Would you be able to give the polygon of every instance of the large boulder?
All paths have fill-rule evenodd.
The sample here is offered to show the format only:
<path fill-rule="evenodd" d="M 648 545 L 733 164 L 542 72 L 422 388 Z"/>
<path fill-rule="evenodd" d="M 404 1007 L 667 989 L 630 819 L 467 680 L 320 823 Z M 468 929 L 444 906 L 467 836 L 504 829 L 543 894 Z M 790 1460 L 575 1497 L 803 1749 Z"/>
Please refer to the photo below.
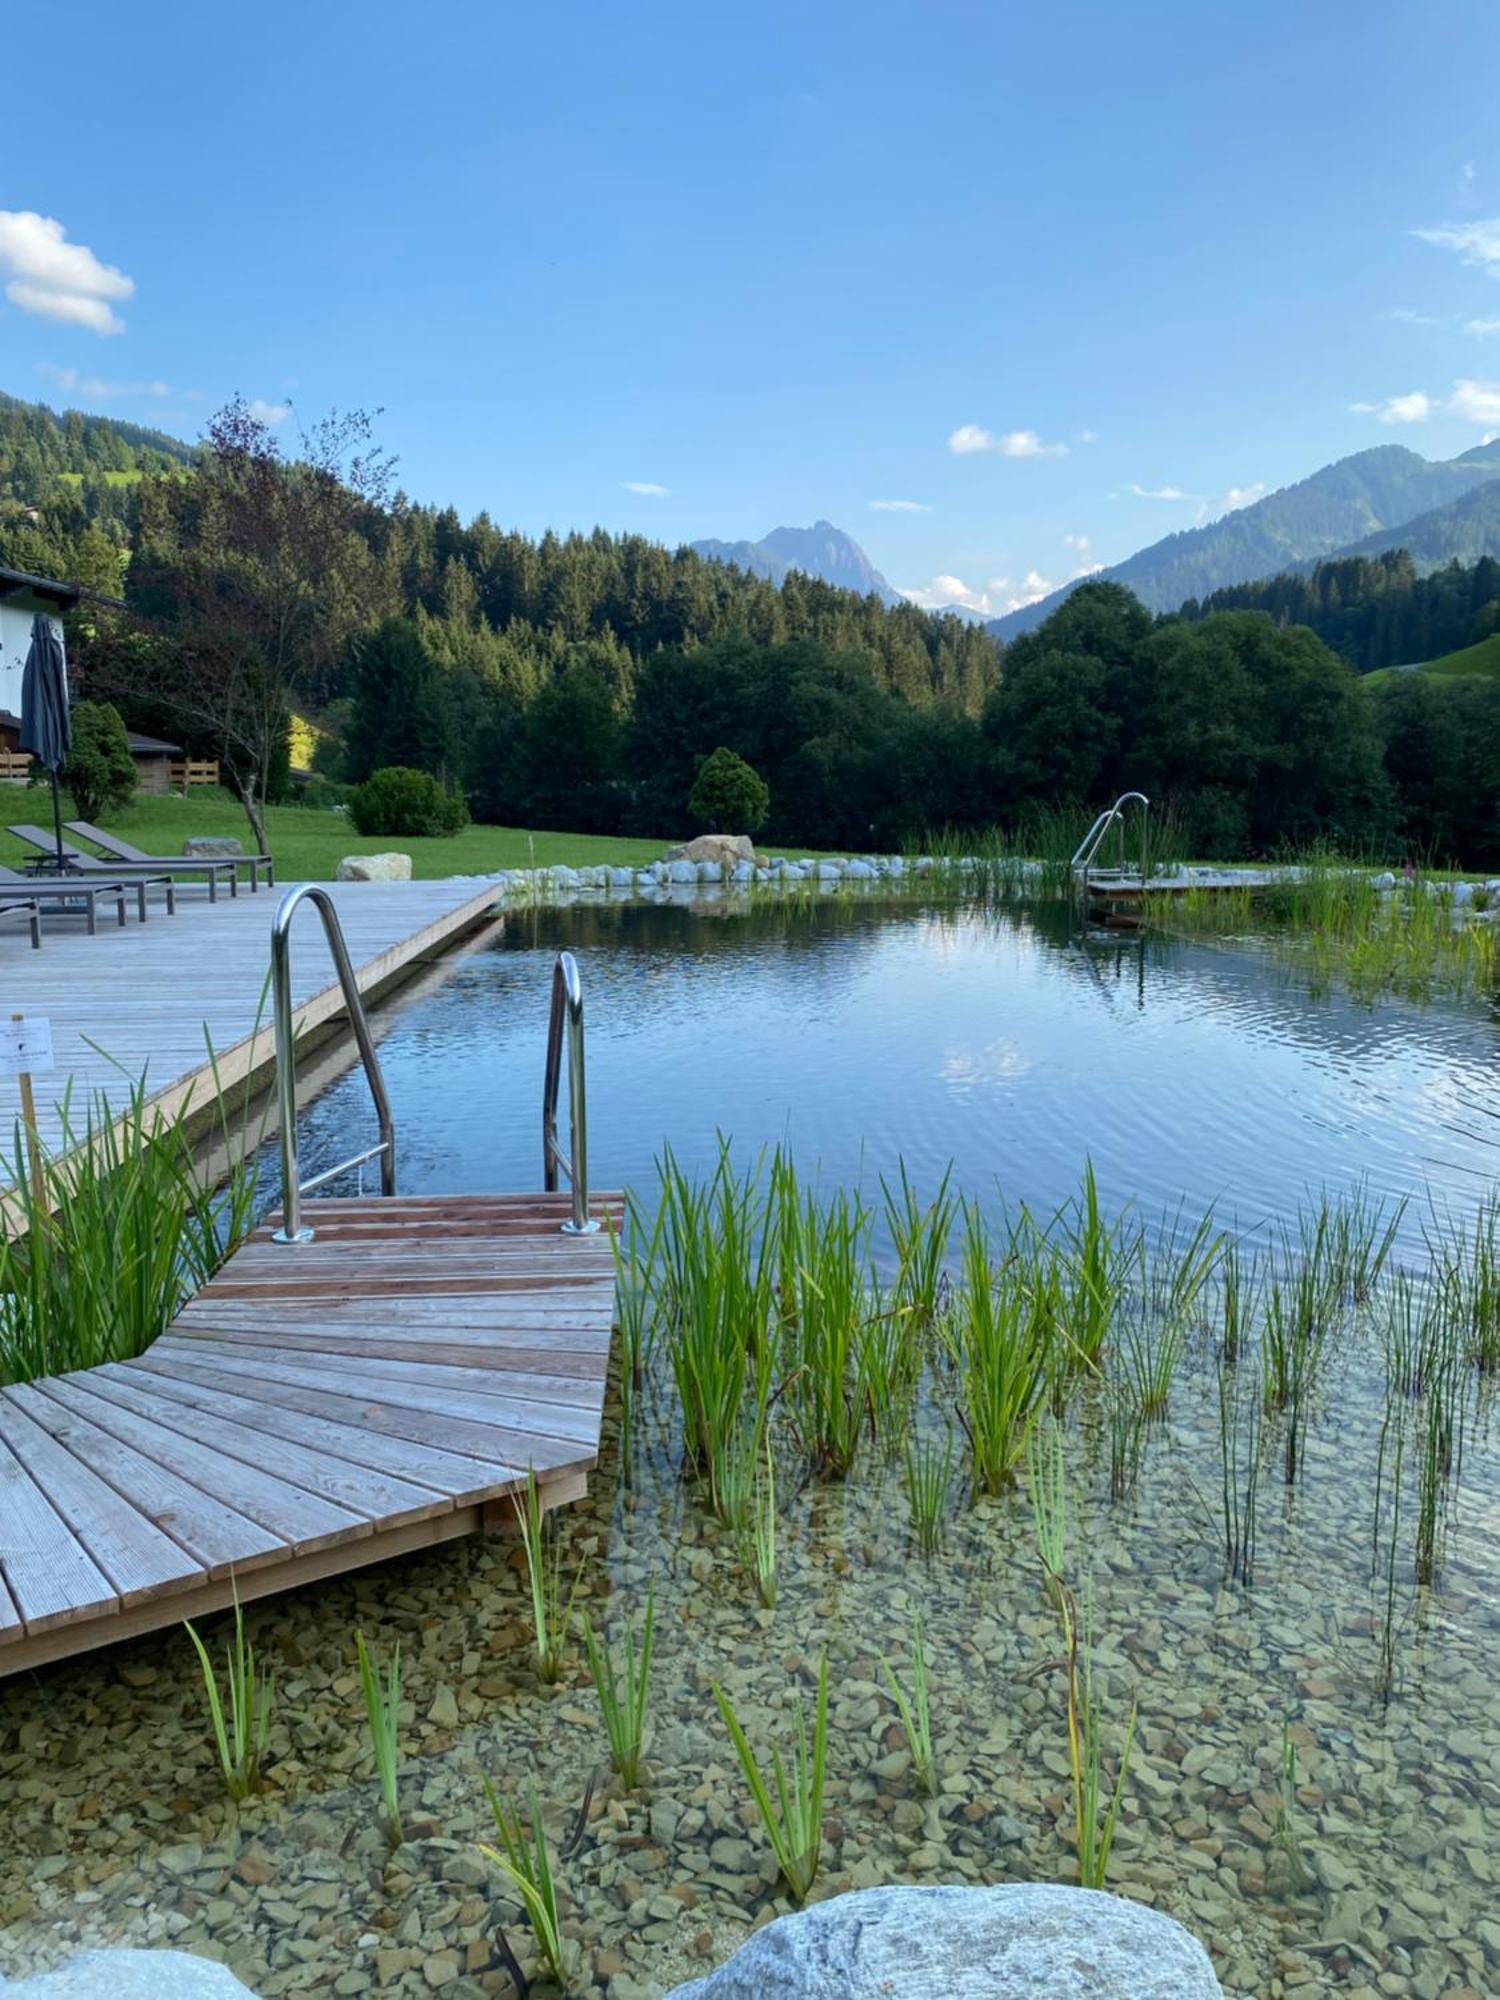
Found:
<path fill-rule="evenodd" d="M 183 857 L 218 859 L 242 857 L 244 852 L 242 841 L 236 836 L 190 836 L 183 841 Z"/>
<path fill-rule="evenodd" d="M 343 857 L 336 866 L 335 880 L 343 882 L 376 882 L 409 881 L 412 877 L 412 862 L 409 854 L 393 851 L 370 854 L 360 854 Z"/>
<path fill-rule="evenodd" d="M 665 858 L 668 862 L 685 861 L 696 863 L 707 862 L 731 869 L 740 861 L 758 862 L 752 842 L 748 835 L 703 834 L 686 843 L 669 849 Z"/>
<path fill-rule="evenodd" d="M 0 1975 L 0 1993 L 8 2000 L 245 2000 L 252 1993 L 223 1964 L 171 1950 L 101 1949 L 80 1954 L 53 1971 L 12 1982 Z"/>
<path fill-rule="evenodd" d="M 716 1971 L 672 1990 L 671 2000 L 886 2000 L 1170 2000 L 1222 2000 L 1222 1991 L 1205 1950 L 1187 1930 L 1158 1911 L 1104 1893 L 1053 1884 L 1018 1883 L 986 1887 L 886 1887 L 846 1894 L 780 1919 L 755 1934 Z"/>

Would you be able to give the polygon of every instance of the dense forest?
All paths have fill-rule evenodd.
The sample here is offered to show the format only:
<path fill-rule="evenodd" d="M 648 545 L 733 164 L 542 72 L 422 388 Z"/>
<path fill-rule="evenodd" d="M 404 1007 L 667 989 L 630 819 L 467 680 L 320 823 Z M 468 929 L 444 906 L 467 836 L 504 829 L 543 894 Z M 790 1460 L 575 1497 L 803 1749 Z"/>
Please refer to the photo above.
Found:
<path fill-rule="evenodd" d="M 220 756 L 251 812 L 287 783 L 287 719 L 293 707 L 324 724 L 317 792 L 398 764 L 428 771 L 483 819 L 541 827 L 670 835 L 694 829 L 688 803 L 702 761 L 722 746 L 746 760 L 770 790 L 769 841 L 850 848 L 891 847 L 935 829 L 1015 824 L 1040 807 L 1081 805 L 1135 787 L 1175 810 L 1192 851 L 1238 858 L 1321 837 L 1392 855 L 1418 850 L 1500 869 L 1500 689 L 1484 682 L 1450 690 L 1408 675 L 1376 688 L 1360 679 L 1374 652 L 1465 641 L 1494 611 L 1494 564 L 1420 579 L 1399 556 L 1330 565 L 1155 617 L 1121 584 L 1089 582 L 1003 652 L 975 627 L 790 574 L 780 585 L 635 537 L 598 532 L 535 538 L 394 494 L 361 416 L 317 426 L 290 460 L 240 404 L 222 413 L 190 460 L 141 432 L 111 443 L 102 420 L 14 425 L 0 459 L 0 561 L 92 581 L 107 557 L 129 613 L 86 608 L 70 638 L 80 684 L 136 722 Z M 6 452 L 40 436 L 50 456 L 34 486 Z M 117 448 L 137 455 L 133 465 L 99 466 Z"/>
<path fill-rule="evenodd" d="M 1266 612 L 1280 624 L 1305 625 L 1358 670 L 1425 662 L 1475 643 L 1500 627 L 1500 561 L 1488 556 L 1467 567 L 1456 561 L 1423 577 L 1404 548 L 1373 557 L 1357 556 L 1318 564 L 1307 574 L 1289 572 L 1226 588 L 1183 604 L 1180 616 L 1189 620 L 1238 610 Z"/>

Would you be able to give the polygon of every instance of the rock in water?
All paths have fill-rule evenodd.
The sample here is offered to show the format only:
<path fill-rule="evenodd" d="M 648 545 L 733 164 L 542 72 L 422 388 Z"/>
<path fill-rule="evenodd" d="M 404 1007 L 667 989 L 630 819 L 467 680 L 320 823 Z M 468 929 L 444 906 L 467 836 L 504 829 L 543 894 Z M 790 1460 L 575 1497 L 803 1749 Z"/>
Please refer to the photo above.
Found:
<path fill-rule="evenodd" d="M 1161 1913 L 1101 1892 L 1050 1884 L 1017 1883 L 987 1887 L 885 1887 L 849 1893 L 778 1920 L 751 1937 L 724 1965 L 705 1977 L 673 1989 L 670 2000 L 885 2000 L 1181 2000 L 1222 2000 L 1222 1991 L 1205 1950 L 1187 1930 Z"/>
<path fill-rule="evenodd" d="M 253 2000 L 251 1993 L 224 1965 L 192 1955 L 168 1950 L 107 1949 L 85 1952 L 55 1970 L 11 1983 L 0 1975 L 0 1992 L 9 2000 Z"/>
<path fill-rule="evenodd" d="M 377 853 L 346 856 L 337 865 L 335 879 L 344 882 L 373 882 L 406 881 L 412 879 L 412 862 L 410 856 L 400 852 L 390 851 Z"/>

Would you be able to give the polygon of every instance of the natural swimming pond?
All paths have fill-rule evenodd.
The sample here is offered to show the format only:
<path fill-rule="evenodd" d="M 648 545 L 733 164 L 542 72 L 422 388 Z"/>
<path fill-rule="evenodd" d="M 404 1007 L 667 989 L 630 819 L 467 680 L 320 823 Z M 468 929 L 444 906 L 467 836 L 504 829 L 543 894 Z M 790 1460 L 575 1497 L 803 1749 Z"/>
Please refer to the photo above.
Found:
<path fill-rule="evenodd" d="M 1068 1494 L 1060 1564 L 1090 1623 L 1107 1767 L 1115 1769 L 1132 1703 L 1139 1715 L 1109 1885 L 1175 1913 L 1210 1944 L 1229 1993 L 1483 1995 L 1499 1988 L 1500 1698 L 1493 1685 L 1497 1461 L 1483 1368 L 1444 1332 L 1497 1310 L 1470 1286 L 1446 1318 L 1400 1272 L 1425 1270 L 1434 1207 L 1468 1231 L 1448 1277 L 1471 1276 L 1495 1152 L 1491 1092 L 1500 1033 L 1486 1007 L 1317 998 L 1264 950 L 1076 935 L 1061 913 L 830 900 L 805 906 L 586 905 L 513 914 L 498 946 L 457 962 L 444 985 L 392 1016 L 383 1049 L 410 1191 L 534 1184 L 546 978 L 559 945 L 577 952 L 587 981 L 593 1180 L 650 1192 L 664 1142 L 693 1177 L 713 1173 L 722 1131 L 744 1167 L 780 1141 L 825 1194 L 858 1184 L 876 1209 L 901 1160 L 925 1203 L 946 1170 L 985 1212 L 1001 1301 L 1051 1285 L 1072 1328 L 1108 1293 L 1122 1353 L 1158 1303 L 1176 1341 L 1163 1407 L 1120 1431 L 1129 1370 L 1071 1368 L 1056 1427 Z M 955 1227 L 948 1295 L 918 1339 L 899 1421 L 861 1424 L 848 1476 L 831 1477 L 800 1382 L 813 1299 L 774 1305 L 784 1342 L 771 1416 L 777 1541 L 775 1607 L 756 1590 L 745 1533 L 687 1469 L 673 1335 L 661 1332 L 622 1447 L 618 1395 L 593 1496 L 559 1523 L 591 1619 L 637 1630 L 654 1579 L 658 1644 L 645 1790 L 599 1788 L 575 1845 L 575 1822 L 603 1747 L 595 1694 L 576 1648 L 555 1686 L 537 1677 L 525 1566 L 507 1542 L 465 1544 L 255 1607 L 249 1622 L 278 1683 L 266 1793 L 236 1810 L 218 1792 L 195 1662 L 185 1639 L 154 1640 L 0 1687 L 0 1970 L 56 1959 L 78 1939 L 170 1943 L 223 1955 L 257 1991 L 506 1993 L 496 1918 L 529 1962 L 529 1937 L 473 1842 L 493 1835 L 481 1781 L 521 1799 L 533 1774 L 548 1810 L 581 1987 L 631 2000 L 724 1956 L 776 1897 L 776 1878 L 712 1691 L 724 1688 L 758 1748 L 789 1743 L 825 1652 L 833 1669 L 822 1889 L 887 1881 L 1073 1878 L 1073 1805 L 1059 1620 L 1038 1560 L 1031 1459 L 994 1495 L 971 1490 L 971 1325 Z M 1285 1478 L 1289 1410 L 1269 1361 L 1296 1315 L 1297 1210 L 1363 1182 L 1334 1278 L 1322 1285 L 1294 1479 Z M 356 1626 L 385 1654 L 403 1645 L 406 1843 L 387 1859 L 353 1659 Z M 1223 1269 L 1169 1306 L 1191 1227 L 1211 1202 L 1286 1294 L 1250 1285 L 1238 1360 L 1227 1364 Z M 880 1656 L 910 1685 L 913 1611 L 923 1619 L 939 1790 L 919 1785 Z M 306 1168 L 358 1141 L 368 1115 L 357 1073 L 333 1087 L 307 1117 Z M 909 1443 L 932 1460 L 953 1437 L 955 1459 L 932 1554 L 913 1537 Z M 1158 1249 L 1135 1253 L 1128 1224 L 1102 1252 L 1075 1208 L 1088 1155 L 1106 1215 L 1132 1203 Z M 1346 1240 L 1399 1195 L 1413 1196 L 1379 1283 Z M 1023 1202 L 1042 1225 L 1067 1210 L 1047 1249 L 1012 1229 Z M 1236 1521 L 1254 1511 L 1253 1563 L 1225 1535 L 1231 1484 Z M 894 1285 L 891 1241 L 874 1225 L 868 1243 Z"/>

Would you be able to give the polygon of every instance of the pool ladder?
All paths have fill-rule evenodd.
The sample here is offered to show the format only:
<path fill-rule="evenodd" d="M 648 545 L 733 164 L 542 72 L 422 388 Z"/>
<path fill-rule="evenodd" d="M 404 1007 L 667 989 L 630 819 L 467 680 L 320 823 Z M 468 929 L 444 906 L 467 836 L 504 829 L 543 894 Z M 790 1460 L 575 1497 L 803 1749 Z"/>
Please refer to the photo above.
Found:
<path fill-rule="evenodd" d="M 1144 794 L 1133 790 L 1118 796 L 1110 807 L 1100 812 L 1072 857 L 1070 868 L 1072 878 L 1081 896 L 1086 897 L 1090 880 L 1117 880 L 1130 873 L 1124 863 L 1124 838 L 1125 808 L 1132 803 L 1138 803 L 1141 809 L 1142 833 L 1142 850 L 1139 868 L 1139 878 L 1144 889 L 1148 868 L 1147 841 L 1150 802 Z M 1120 863 L 1113 868 L 1097 868 L 1092 864 L 1110 829 L 1120 827 Z"/>
<path fill-rule="evenodd" d="M 397 1192 L 395 1123 L 376 1048 L 333 898 L 320 885 L 304 883 L 284 893 L 272 922 L 271 971 L 283 1219 L 272 1240 L 289 1247 L 313 1241 L 315 1230 L 303 1221 L 301 1197 L 378 1157 L 383 1198 Z M 301 904 L 310 903 L 319 914 L 374 1107 L 379 1135 L 376 1144 L 303 1181 L 300 1175 L 297 1130 L 296 1028 L 293 1011 L 290 938 L 293 918 Z M 586 1096 L 582 981 L 572 953 L 561 952 L 554 964 L 543 1094 L 543 1173 L 546 1192 L 557 1192 L 560 1173 L 566 1173 L 571 1189 L 571 1214 L 560 1226 L 566 1234 L 590 1234 L 600 1226 L 588 1213 Z M 565 1155 L 558 1142 L 557 1111 L 565 1032 L 568 1059 L 570 1147 Z"/>

